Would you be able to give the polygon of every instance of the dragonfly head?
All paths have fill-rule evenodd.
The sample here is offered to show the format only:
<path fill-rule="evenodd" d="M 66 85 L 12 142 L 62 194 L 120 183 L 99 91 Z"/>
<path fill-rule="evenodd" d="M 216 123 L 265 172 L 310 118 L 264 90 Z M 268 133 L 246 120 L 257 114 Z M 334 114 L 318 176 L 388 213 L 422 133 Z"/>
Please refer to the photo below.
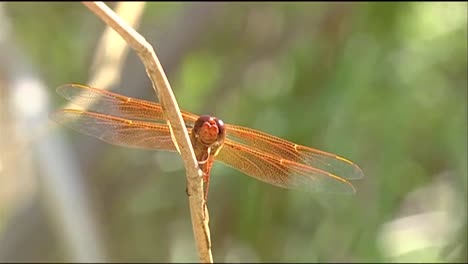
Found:
<path fill-rule="evenodd" d="M 201 143 L 206 146 L 210 146 L 216 143 L 222 144 L 224 142 L 225 134 L 225 127 L 223 121 L 214 117 L 206 115 L 201 115 L 197 120 L 194 125 L 192 132 L 195 138 Z"/>

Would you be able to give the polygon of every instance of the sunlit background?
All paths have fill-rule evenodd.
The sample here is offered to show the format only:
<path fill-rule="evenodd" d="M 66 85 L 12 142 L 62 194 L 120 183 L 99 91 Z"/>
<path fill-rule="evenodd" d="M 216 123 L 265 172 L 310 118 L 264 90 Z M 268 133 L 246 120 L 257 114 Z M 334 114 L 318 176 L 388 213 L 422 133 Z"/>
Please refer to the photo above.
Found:
<path fill-rule="evenodd" d="M 198 114 L 212 114 L 229 123 L 255 128 L 300 144 L 339 154 L 354 161 L 363 169 L 366 178 L 356 183 L 357 193 L 349 198 L 285 190 L 258 181 L 219 163 L 213 167 L 208 201 L 213 255 L 215 262 L 390 262 L 396 261 L 467 262 L 467 3 L 434 3 L 167 3 L 125 4 L 118 12 L 154 46 L 182 109 Z M 126 50 L 121 39 L 106 28 L 105 24 L 80 3 L 0 3 L 0 261 L 101 261 L 198 262 L 185 186 L 185 172 L 179 154 L 116 147 L 55 124 L 46 117 L 52 111 L 64 107 L 67 102 L 56 94 L 55 87 L 68 82 L 90 84 L 129 96 L 154 101 L 156 97 L 140 60 L 132 50 Z M 115 10 L 119 4 L 108 3 Z"/>

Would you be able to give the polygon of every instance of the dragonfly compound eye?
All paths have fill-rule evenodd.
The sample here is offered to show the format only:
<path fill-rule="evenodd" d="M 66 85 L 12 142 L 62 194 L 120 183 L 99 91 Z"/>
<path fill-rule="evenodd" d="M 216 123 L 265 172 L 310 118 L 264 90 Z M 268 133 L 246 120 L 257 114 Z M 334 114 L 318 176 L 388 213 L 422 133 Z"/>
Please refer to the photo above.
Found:
<path fill-rule="evenodd" d="M 219 140 L 224 138 L 225 129 L 222 121 L 210 116 L 206 115 L 201 115 L 195 123 L 193 130 L 197 134 L 199 139 L 205 144 L 212 144 Z"/>

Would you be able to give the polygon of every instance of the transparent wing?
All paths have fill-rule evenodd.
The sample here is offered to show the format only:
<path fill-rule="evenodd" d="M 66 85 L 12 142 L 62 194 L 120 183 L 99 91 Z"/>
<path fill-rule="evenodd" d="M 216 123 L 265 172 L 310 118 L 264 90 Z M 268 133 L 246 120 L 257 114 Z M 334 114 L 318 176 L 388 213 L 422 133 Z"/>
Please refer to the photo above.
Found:
<path fill-rule="evenodd" d="M 57 93 L 74 104 L 84 107 L 89 111 L 103 113 L 110 115 L 134 120 L 151 121 L 162 123 L 165 123 L 161 106 L 159 103 L 155 103 L 148 101 L 127 97 L 101 89 L 93 88 L 88 86 L 76 84 L 66 84 L 57 88 Z M 183 120 L 188 124 L 193 124 L 199 117 L 188 112 L 182 111 Z"/>
<path fill-rule="evenodd" d="M 173 151 L 177 151 L 172 141 L 168 125 L 156 124 L 140 121 L 134 121 L 91 112 L 71 109 L 63 109 L 52 114 L 50 118 L 56 122 L 63 125 L 85 134 L 99 139 L 111 144 L 128 147 Z"/>
<path fill-rule="evenodd" d="M 244 145 L 246 145 L 281 159 L 283 159 L 298 163 L 301 163 L 309 166 L 349 180 L 355 180 L 363 178 L 363 172 L 356 164 L 340 156 L 293 143 L 283 139 L 252 129 L 244 127 L 226 124 L 227 137 Z"/>
<path fill-rule="evenodd" d="M 351 183 L 342 178 L 322 170 L 309 166 L 268 154 L 264 152 L 260 152 L 248 146 L 236 144 L 229 140 L 226 140 L 223 147 L 215 159 L 246 174 L 264 182 L 281 187 L 292 189 L 299 189 L 307 191 L 336 193 L 351 194 L 355 192 L 355 189 Z"/>

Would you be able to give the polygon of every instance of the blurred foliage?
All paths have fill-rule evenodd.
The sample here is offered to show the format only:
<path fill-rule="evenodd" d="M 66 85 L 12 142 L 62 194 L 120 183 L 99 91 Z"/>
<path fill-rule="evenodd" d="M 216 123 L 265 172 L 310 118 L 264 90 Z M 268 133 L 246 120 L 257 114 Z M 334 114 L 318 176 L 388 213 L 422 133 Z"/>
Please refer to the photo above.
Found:
<path fill-rule="evenodd" d="M 356 183 L 358 194 L 347 199 L 287 191 L 257 181 L 219 164 L 213 168 L 209 202 L 214 261 L 336 262 L 341 261 L 467 261 L 466 218 L 467 202 L 467 3 L 392 3 L 216 3 L 208 23 L 174 69 L 167 73 L 181 108 L 198 114 L 209 113 L 222 118 L 225 122 L 256 128 L 301 144 L 339 154 L 356 162 L 364 171 L 365 179 Z M 184 173 L 177 154 L 124 149 L 93 140 L 93 145 L 103 148 L 98 161 L 84 164 L 106 239 L 108 252 L 113 261 L 197 261 L 186 197 Z M 79 3 L 8 3 L 6 7 L 13 24 L 16 38 L 50 88 L 50 96 L 56 98 L 57 108 L 64 102 L 55 95 L 54 87 L 69 82 L 86 83 L 95 45 L 105 25 Z M 193 4 L 148 2 L 140 31 L 144 36 L 157 31 L 160 37 L 152 42 L 158 55 L 177 43 L 166 43 L 165 36 L 178 34 L 172 26 Z M 388 228 L 393 221 L 431 212 L 444 212 L 445 220 L 437 226 L 423 216 L 414 224 L 405 226 L 403 240 L 394 235 L 402 230 Z M 87 137 L 66 130 L 74 145 Z M 131 90 L 151 89 L 147 87 L 122 87 L 121 93 L 131 95 Z M 430 230 L 441 237 L 429 236 L 421 230 Z M 123 72 L 122 79 L 132 82 L 131 76 Z"/>

